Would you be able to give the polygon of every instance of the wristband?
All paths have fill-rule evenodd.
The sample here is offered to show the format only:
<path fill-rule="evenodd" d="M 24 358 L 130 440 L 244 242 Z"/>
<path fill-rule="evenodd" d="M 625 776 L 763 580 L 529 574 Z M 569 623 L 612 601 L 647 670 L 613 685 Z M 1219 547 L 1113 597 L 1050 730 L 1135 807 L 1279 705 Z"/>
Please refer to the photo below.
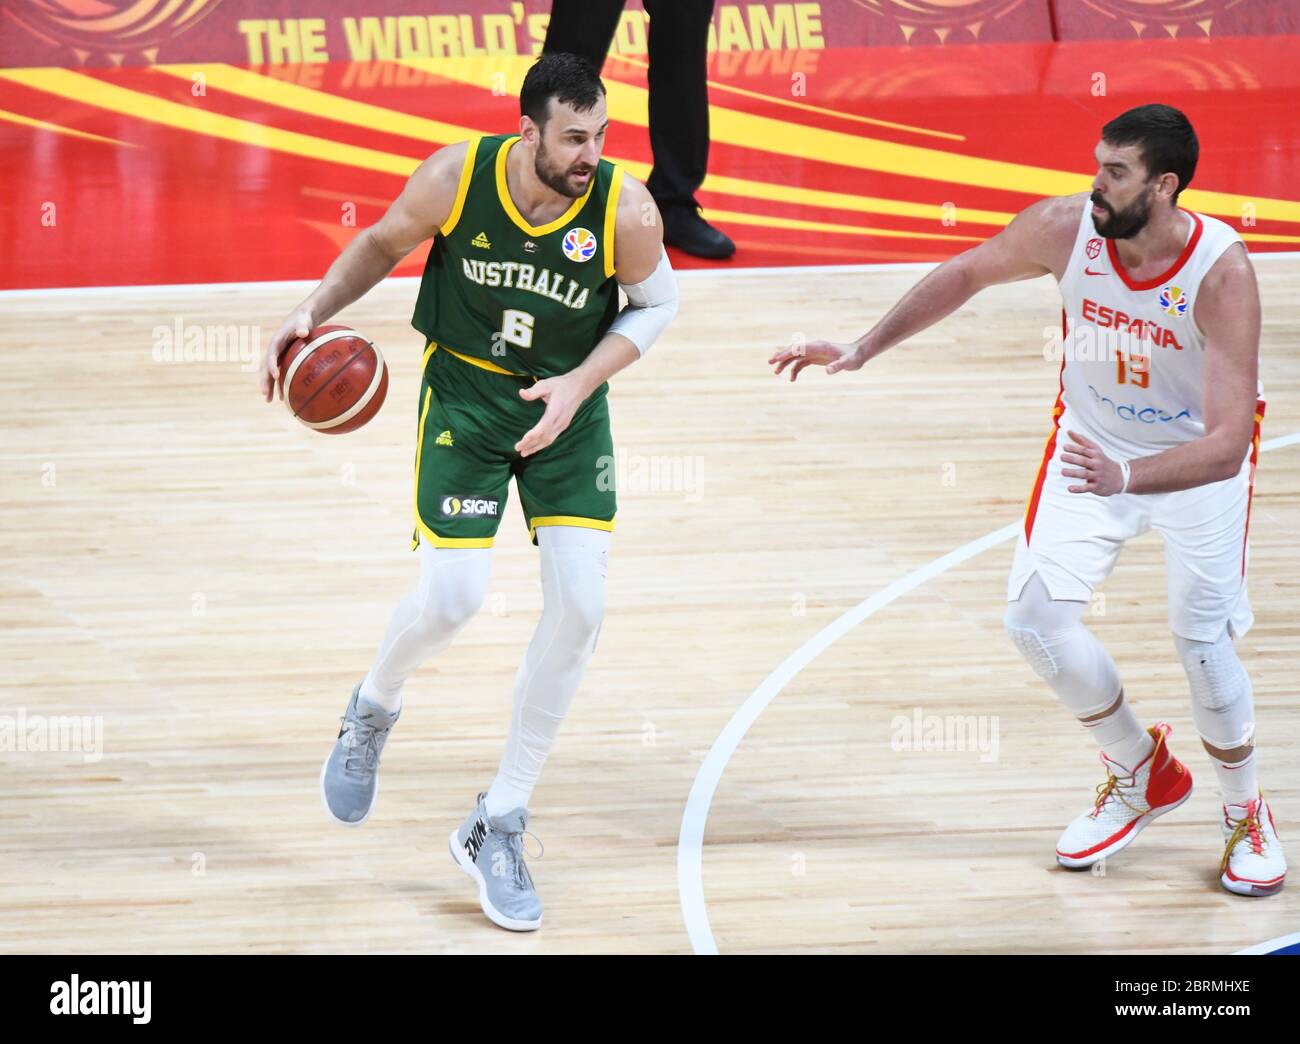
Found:
<path fill-rule="evenodd" d="M 1119 492 L 1123 493 L 1127 492 L 1131 475 L 1130 463 L 1126 460 L 1118 460 L 1122 475 L 1122 484 Z"/>

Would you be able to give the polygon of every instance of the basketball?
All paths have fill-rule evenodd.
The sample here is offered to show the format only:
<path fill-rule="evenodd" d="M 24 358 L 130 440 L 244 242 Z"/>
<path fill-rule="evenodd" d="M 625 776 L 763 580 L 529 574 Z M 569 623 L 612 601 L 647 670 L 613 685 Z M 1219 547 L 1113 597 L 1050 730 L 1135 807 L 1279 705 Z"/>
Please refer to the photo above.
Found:
<path fill-rule="evenodd" d="M 280 357 L 279 387 L 284 400 L 295 417 L 310 429 L 338 435 L 356 430 L 373 418 L 384 402 L 388 384 L 387 366 L 378 348 L 355 330 L 343 325 L 324 325 L 311 330 L 307 338 L 295 340 Z"/>

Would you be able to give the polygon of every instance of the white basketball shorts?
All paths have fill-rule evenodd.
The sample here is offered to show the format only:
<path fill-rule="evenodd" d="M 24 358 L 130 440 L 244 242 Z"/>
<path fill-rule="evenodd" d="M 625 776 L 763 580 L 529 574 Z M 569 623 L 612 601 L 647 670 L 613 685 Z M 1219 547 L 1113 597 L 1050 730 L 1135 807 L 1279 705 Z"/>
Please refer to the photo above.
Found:
<path fill-rule="evenodd" d="M 1080 481 L 1062 475 L 1062 453 L 1070 440 L 1067 432 L 1072 429 L 1105 446 L 1105 442 L 1073 420 L 1067 407 L 1048 443 L 1026 510 L 1009 579 L 1007 600 L 1015 601 L 1034 572 L 1039 573 L 1054 600 L 1088 601 L 1111 571 L 1126 541 L 1155 528 L 1165 543 L 1169 626 L 1174 633 L 1189 640 L 1216 642 L 1227 625 L 1236 638 L 1245 634 L 1254 622 L 1246 585 L 1249 515 L 1262 414 L 1257 413 L 1252 449 L 1237 476 L 1190 489 L 1160 494 L 1117 494 L 1105 498 L 1091 493 L 1070 493 L 1067 487 Z"/>

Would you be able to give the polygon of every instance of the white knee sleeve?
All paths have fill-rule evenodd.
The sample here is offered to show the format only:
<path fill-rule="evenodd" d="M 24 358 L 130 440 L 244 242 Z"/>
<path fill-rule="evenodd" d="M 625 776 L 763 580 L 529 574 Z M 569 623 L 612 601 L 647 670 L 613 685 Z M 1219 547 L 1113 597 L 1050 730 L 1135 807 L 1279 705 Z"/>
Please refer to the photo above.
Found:
<path fill-rule="evenodd" d="M 399 705 L 401 688 L 409 674 L 422 662 L 447 646 L 477 612 L 486 595 L 492 551 L 486 548 L 439 548 L 422 541 L 420 545 L 420 578 L 416 588 L 399 603 L 362 689 L 362 696 L 392 711 Z"/>
<path fill-rule="evenodd" d="M 538 528 L 537 533 L 541 560 L 544 606 L 541 620 L 516 675 L 514 709 L 504 754 L 487 798 L 489 815 L 498 815 L 526 805 L 595 646 L 604 612 L 604 585 L 610 533 L 596 530 L 559 526 Z"/>
<path fill-rule="evenodd" d="M 1003 621 L 1009 636 L 1034 671 L 1045 680 L 1077 718 L 1094 717 L 1113 705 L 1120 692 L 1119 674 L 1113 660 L 1104 648 L 1080 621 L 1085 603 L 1052 599 L 1042 579 L 1035 573 L 1026 584 L 1018 600 L 1009 604 Z"/>
<path fill-rule="evenodd" d="M 606 532 L 575 527 L 545 527 L 538 530 L 546 607 L 544 612 L 552 615 L 559 609 L 558 630 L 577 648 L 590 642 L 593 648 L 604 616 L 604 590 L 610 534 Z"/>
<path fill-rule="evenodd" d="M 1035 672 L 1043 679 L 1050 682 L 1059 676 L 1061 669 L 1040 634 L 1031 628 L 1004 622 L 1013 643 Z"/>
<path fill-rule="evenodd" d="M 1192 715 L 1199 733 L 1206 742 L 1220 749 L 1231 749 L 1251 743 L 1254 731 L 1253 691 L 1248 674 L 1237 656 L 1232 640 L 1226 632 L 1214 643 L 1189 640 L 1175 634 L 1175 645 L 1188 677 L 1192 698 Z"/>
<path fill-rule="evenodd" d="M 437 643 L 456 635 L 477 613 L 485 600 L 490 568 L 490 548 L 434 548 L 423 542 L 421 548 L 422 561 L 420 582 L 416 592 L 420 617 L 418 625 L 428 640 Z"/>

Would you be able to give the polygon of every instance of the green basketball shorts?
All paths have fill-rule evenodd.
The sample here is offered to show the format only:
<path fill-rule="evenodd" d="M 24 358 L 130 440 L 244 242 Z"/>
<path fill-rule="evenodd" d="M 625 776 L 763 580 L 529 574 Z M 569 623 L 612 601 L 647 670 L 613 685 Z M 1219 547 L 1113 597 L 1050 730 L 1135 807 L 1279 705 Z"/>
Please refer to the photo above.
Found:
<path fill-rule="evenodd" d="M 525 459 L 514 450 L 515 443 L 544 415 L 545 402 L 519 399 L 519 390 L 531 386 L 534 380 L 431 344 L 426 351 L 420 392 L 415 469 L 415 530 L 412 547 L 416 547 L 421 537 L 436 547 L 491 547 L 506 504 L 510 477 L 514 476 L 532 542 L 539 527 L 565 525 L 612 531 L 616 509 L 614 459 L 605 385 L 581 405 L 569 427 L 550 446 Z"/>

